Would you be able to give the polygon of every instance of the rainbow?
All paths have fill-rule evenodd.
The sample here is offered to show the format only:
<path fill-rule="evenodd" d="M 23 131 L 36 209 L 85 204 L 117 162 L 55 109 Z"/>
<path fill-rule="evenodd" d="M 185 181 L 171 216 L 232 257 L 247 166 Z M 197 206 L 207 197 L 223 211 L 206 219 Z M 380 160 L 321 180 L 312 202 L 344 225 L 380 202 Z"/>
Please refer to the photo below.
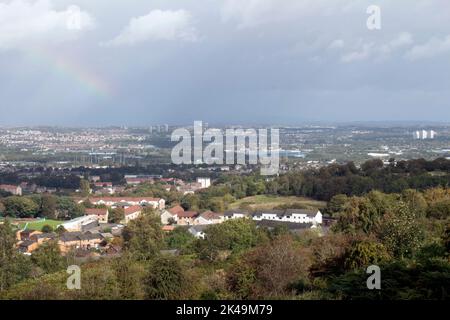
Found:
<path fill-rule="evenodd" d="M 114 95 L 111 84 L 100 77 L 100 76 L 71 57 L 67 55 L 63 55 L 56 52 L 45 49 L 41 47 L 42 48 L 34 48 L 28 51 L 29 57 L 37 63 L 41 64 L 44 63 L 60 75 L 64 76 L 76 81 L 80 86 L 100 97 L 109 98 Z"/>

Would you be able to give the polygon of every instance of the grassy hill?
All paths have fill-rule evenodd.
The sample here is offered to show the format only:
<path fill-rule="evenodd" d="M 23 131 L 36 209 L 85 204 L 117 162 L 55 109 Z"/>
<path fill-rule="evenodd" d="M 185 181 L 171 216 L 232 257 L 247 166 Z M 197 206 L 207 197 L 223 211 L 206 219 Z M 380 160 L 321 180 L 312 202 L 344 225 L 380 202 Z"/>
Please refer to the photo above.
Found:
<path fill-rule="evenodd" d="M 267 210 L 273 209 L 280 206 L 291 206 L 297 208 L 301 207 L 314 209 L 316 208 L 320 209 L 326 206 L 326 202 L 318 201 L 302 197 L 290 196 L 284 196 L 258 195 L 256 196 L 248 197 L 238 200 L 230 205 L 230 209 L 237 209 L 260 210 L 264 209 Z"/>

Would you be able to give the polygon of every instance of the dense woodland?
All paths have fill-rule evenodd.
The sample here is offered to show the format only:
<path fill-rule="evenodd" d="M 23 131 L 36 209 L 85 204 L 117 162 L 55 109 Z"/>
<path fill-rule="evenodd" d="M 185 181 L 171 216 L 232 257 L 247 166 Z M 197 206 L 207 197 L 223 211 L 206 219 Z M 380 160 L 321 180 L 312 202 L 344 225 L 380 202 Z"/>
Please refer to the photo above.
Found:
<path fill-rule="evenodd" d="M 178 228 L 171 233 L 163 233 L 158 215 L 150 210 L 125 228 L 121 242 L 124 250 L 119 258 L 88 262 L 81 265 L 82 273 L 81 290 L 69 290 L 65 287 L 67 278 L 66 267 L 74 262 L 72 253 L 62 258 L 55 243 L 42 246 L 30 257 L 19 254 L 14 247 L 16 237 L 9 222 L 0 226 L 0 299 L 310 299 L 450 299 L 450 217 L 449 160 L 439 159 L 431 162 L 416 160 L 383 166 L 377 161 L 368 162 L 359 169 L 350 164 L 284 175 L 269 181 L 259 176 L 224 176 L 211 188 L 193 196 L 173 195 L 172 203 L 180 202 L 187 208 L 207 208 L 213 206 L 224 206 L 235 199 L 254 194 L 304 195 L 328 200 L 324 211 L 336 221 L 330 229 L 310 230 L 294 234 L 283 228 L 268 229 L 258 228 L 252 220 L 241 219 L 207 227 L 205 240 L 195 238 L 184 228 Z M 382 275 L 382 290 L 368 290 L 366 268 L 373 264 L 380 266 Z M 8 215 L 16 215 L 24 209 L 9 205 L 17 198 L 7 197 L 1 200 Z M 133 192 L 146 194 L 162 192 L 157 186 L 144 185 Z M 41 203 L 38 215 L 45 214 Z M 55 206 L 59 211 L 63 206 L 57 201 Z"/>

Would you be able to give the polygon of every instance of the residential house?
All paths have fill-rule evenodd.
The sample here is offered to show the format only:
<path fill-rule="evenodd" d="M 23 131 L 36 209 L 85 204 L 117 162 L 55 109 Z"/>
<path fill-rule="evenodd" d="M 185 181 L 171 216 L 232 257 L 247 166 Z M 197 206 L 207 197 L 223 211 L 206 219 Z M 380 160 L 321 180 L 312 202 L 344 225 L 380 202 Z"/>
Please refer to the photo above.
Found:
<path fill-rule="evenodd" d="M 210 211 L 206 211 L 201 214 L 195 219 L 194 224 L 198 225 L 202 225 L 215 224 L 221 223 L 225 220 L 224 215 Z"/>
<path fill-rule="evenodd" d="M 175 213 L 173 213 L 168 210 L 163 210 L 160 217 L 161 219 L 161 223 L 164 225 L 168 225 L 174 223 L 176 223 L 178 219 L 178 215 Z"/>
<path fill-rule="evenodd" d="M 190 227 L 188 230 L 192 235 L 198 239 L 205 239 L 206 235 L 204 231 L 208 226 L 209 225 L 197 225 Z"/>
<path fill-rule="evenodd" d="M 96 182 L 100 181 L 101 179 L 101 177 L 99 176 L 90 176 L 90 181 L 95 183 Z M 84 176 L 82 176 L 79 178 L 84 178 Z"/>
<path fill-rule="evenodd" d="M 198 177 L 196 180 L 197 183 L 199 183 L 202 189 L 207 188 L 209 188 L 211 185 L 211 179 L 209 178 Z"/>
<path fill-rule="evenodd" d="M 177 223 L 179 215 L 185 212 L 184 208 L 179 205 L 177 205 L 167 210 L 162 211 L 161 216 L 161 223 L 165 225 L 169 224 L 172 222 L 173 222 Z"/>
<path fill-rule="evenodd" d="M 125 223 L 127 224 L 132 220 L 137 219 L 140 215 L 142 211 L 142 207 L 138 205 L 133 205 L 135 206 L 128 207 L 124 209 L 125 219 Z"/>
<path fill-rule="evenodd" d="M 37 242 L 30 240 L 26 240 L 18 243 L 18 248 L 20 252 L 29 254 L 31 253 L 39 247 L 37 246 L 39 246 Z"/>
<path fill-rule="evenodd" d="M 22 188 L 19 186 L 15 185 L 1 184 L 0 186 L 0 190 L 2 190 L 10 193 L 14 195 L 21 196 L 22 194 Z"/>
<path fill-rule="evenodd" d="M 59 236 L 55 233 L 41 233 L 39 234 L 38 234 L 31 236 L 31 241 L 33 241 L 40 245 L 46 242 L 53 240 L 54 240 Z"/>
<path fill-rule="evenodd" d="M 195 211 L 185 211 L 183 212 L 178 214 L 178 219 L 177 224 L 180 225 L 193 225 L 195 224 L 195 220 L 199 215 L 199 213 Z"/>
<path fill-rule="evenodd" d="M 16 232 L 16 239 L 19 241 L 25 241 L 32 240 L 32 237 L 36 235 L 42 234 L 42 232 L 40 231 L 30 229 L 26 229 L 24 230 L 20 230 Z"/>
<path fill-rule="evenodd" d="M 107 194 L 111 195 L 115 193 L 115 190 L 113 186 L 112 182 L 95 182 L 94 185 L 96 190 L 95 193 L 98 194 Z"/>
<path fill-rule="evenodd" d="M 105 205 L 109 207 L 114 207 L 121 203 L 126 203 L 132 206 L 138 205 L 143 206 L 150 206 L 155 209 L 159 209 L 161 210 L 165 208 L 165 200 L 161 198 L 143 197 L 94 197 L 89 199 L 90 202 L 95 205 Z"/>
<path fill-rule="evenodd" d="M 234 210 L 230 211 L 226 211 L 224 214 L 224 220 L 237 219 L 239 219 L 247 217 L 248 214 L 246 212 L 239 210 Z"/>
<path fill-rule="evenodd" d="M 112 188 L 113 186 L 112 182 L 95 182 L 94 185 L 95 187 L 100 188 Z"/>
<path fill-rule="evenodd" d="M 147 183 L 154 183 L 154 178 L 150 177 L 125 177 L 125 178 L 127 185 L 137 185 Z"/>
<path fill-rule="evenodd" d="M 169 211 L 169 212 L 175 215 L 177 215 L 184 212 L 185 211 L 183 207 L 179 205 L 177 205 L 167 210 Z"/>
<path fill-rule="evenodd" d="M 184 195 L 190 194 L 194 194 L 197 191 L 203 188 L 201 183 L 194 182 L 194 183 L 185 184 L 180 186 L 177 186 L 177 191 L 178 191 Z"/>
<path fill-rule="evenodd" d="M 322 224 L 322 213 L 318 210 L 293 209 L 289 209 L 284 211 L 280 210 L 270 210 L 260 211 L 253 214 L 253 220 L 259 221 L 264 220 L 281 221 L 285 222 L 300 223 L 311 223 L 315 225 Z"/>
<path fill-rule="evenodd" d="M 87 216 L 79 217 L 63 223 L 62 225 L 64 229 L 70 232 L 77 232 L 86 231 L 96 227 L 99 225 L 98 216 L 96 215 L 89 215 Z"/>
<path fill-rule="evenodd" d="M 108 223 L 108 220 L 109 212 L 107 208 L 86 208 L 85 211 L 85 215 L 92 215 L 97 216 L 99 224 L 100 223 Z"/>
<path fill-rule="evenodd" d="M 99 247 L 104 240 L 103 236 L 99 233 L 95 233 L 87 232 L 84 233 L 80 232 L 66 232 L 61 235 L 58 241 L 58 244 L 62 254 L 64 254 L 68 252 L 73 249 L 83 249 L 87 250 Z"/>

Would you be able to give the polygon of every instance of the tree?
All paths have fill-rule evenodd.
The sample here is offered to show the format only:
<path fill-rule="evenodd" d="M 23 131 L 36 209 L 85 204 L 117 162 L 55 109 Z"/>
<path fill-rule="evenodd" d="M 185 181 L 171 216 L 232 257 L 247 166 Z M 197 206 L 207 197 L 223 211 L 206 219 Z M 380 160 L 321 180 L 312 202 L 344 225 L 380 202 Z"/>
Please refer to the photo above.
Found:
<path fill-rule="evenodd" d="M 63 225 L 59 225 L 55 230 L 55 231 L 57 234 L 61 234 L 67 232 L 67 231 L 64 227 Z"/>
<path fill-rule="evenodd" d="M 41 230 L 44 233 L 49 233 L 53 232 L 53 227 L 50 225 L 47 224 L 43 226 Z"/>
<path fill-rule="evenodd" d="M 410 211 L 414 212 L 415 216 L 418 217 L 424 217 L 427 209 L 427 202 L 424 197 L 422 193 L 416 190 L 412 189 L 407 189 L 402 192 L 402 201 L 406 203 Z"/>
<path fill-rule="evenodd" d="M 144 296 L 143 279 L 145 275 L 145 270 L 127 251 L 118 258 L 114 260 L 112 264 L 116 277 L 117 283 L 120 293 L 121 299 L 142 299 Z"/>
<path fill-rule="evenodd" d="M 82 196 L 87 197 L 91 192 L 91 190 L 89 182 L 85 179 L 81 179 L 80 182 L 80 192 Z"/>
<path fill-rule="evenodd" d="M 448 299 L 449 295 L 450 281 L 449 277 L 450 271 L 450 264 L 446 263 L 441 260 L 432 260 L 426 263 L 409 263 L 403 260 L 388 263 L 381 266 L 382 274 L 382 290 L 367 290 L 366 282 L 368 276 L 365 270 L 356 270 L 339 275 L 330 279 L 328 286 L 325 290 L 334 294 L 336 298 L 358 300 L 362 299 L 367 300 L 443 300 Z"/>
<path fill-rule="evenodd" d="M 160 219 L 156 214 L 146 214 L 144 213 L 138 218 L 132 221 L 124 228 L 123 233 L 124 244 L 125 248 L 135 255 L 138 260 L 149 260 L 158 254 L 163 242 L 163 234 Z"/>
<path fill-rule="evenodd" d="M 182 266 L 177 258 L 175 257 L 160 256 L 152 261 L 146 277 L 144 281 L 146 294 L 147 298 L 157 300 L 178 299 L 182 299 L 188 297 L 191 286 L 186 275 L 186 271 Z"/>
<path fill-rule="evenodd" d="M 57 206 L 57 201 L 55 197 L 49 194 L 44 194 L 41 199 L 41 201 L 40 216 L 48 218 L 53 219 L 57 218 L 56 210 Z"/>
<path fill-rule="evenodd" d="M 75 203 L 71 198 L 67 197 L 58 197 L 57 200 L 57 204 L 56 209 L 58 218 L 69 218 L 71 219 L 79 217 L 84 215 L 84 207 L 80 205 Z"/>
<path fill-rule="evenodd" d="M 188 231 L 188 229 L 181 227 L 177 227 L 170 233 L 165 237 L 165 242 L 167 246 L 167 248 L 172 249 L 177 249 L 185 251 L 191 249 L 192 246 L 195 241 L 195 237 Z"/>
<path fill-rule="evenodd" d="M 379 236 L 381 238 L 382 242 L 391 254 L 396 257 L 409 257 L 421 247 L 424 236 L 423 227 L 419 222 L 414 213 L 410 211 L 406 205 L 400 204 L 397 209 L 384 217 L 384 221 L 380 227 Z"/>
<path fill-rule="evenodd" d="M 14 233 L 9 222 L 6 220 L 4 224 L 0 224 L 0 293 L 21 280 L 28 276 L 30 270 L 27 262 L 24 256 L 18 253 L 15 247 L 16 241 Z"/>
<path fill-rule="evenodd" d="M 61 255 L 60 250 L 56 241 L 50 241 L 44 244 L 43 244 L 37 249 L 33 253 L 31 257 L 32 262 L 46 273 L 51 273 L 56 272 L 65 268 L 66 264 L 64 259 Z"/>
<path fill-rule="evenodd" d="M 296 283 L 308 280 L 308 270 L 311 265 L 311 254 L 309 250 L 300 247 L 295 243 L 290 235 L 286 235 L 276 239 L 271 243 L 267 243 L 254 248 L 238 259 L 236 263 L 231 266 L 227 276 L 227 282 L 231 291 L 237 293 L 237 298 L 244 299 L 255 299 L 277 297 L 283 297 L 291 293 Z"/>
<path fill-rule="evenodd" d="M 113 223 L 119 223 L 125 219 L 124 209 L 119 207 L 114 209 L 109 209 L 108 222 Z"/>
<path fill-rule="evenodd" d="M 430 205 L 427 212 L 427 216 L 432 218 L 445 220 L 446 219 L 450 217 L 450 199 L 446 199 L 444 200 L 436 201 Z"/>
<path fill-rule="evenodd" d="M 0 217 L 5 215 L 5 207 L 3 203 L 1 201 L 0 203 Z"/>
<path fill-rule="evenodd" d="M 200 198 L 195 194 L 186 194 L 181 200 L 181 206 L 186 210 L 199 210 L 200 206 Z"/>
<path fill-rule="evenodd" d="M 348 197 L 344 194 L 340 194 L 331 198 L 327 205 L 326 212 L 332 215 L 336 213 L 340 212 L 344 209 L 344 205 L 347 203 L 348 199 Z"/>
<path fill-rule="evenodd" d="M 215 212 L 221 212 L 225 211 L 225 205 L 222 199 L 214 198 L 209 200 L 206 206 L 211 210 Z"/>
<path fill-rule="evenodd" d="M 196 252 L 202 257 L 211 259 L 217 256 L 218 251 L 225 250 L 229 250 L 235 253 L 255 246 L 266 239 L 267 237 L 261 230 L 256 228 L 256 224 L 251 219 L 233 219 L 220 224 L 212 225 L 205 229 L 205 232 L 207 239 L 205 240 L 200 239 L 196 245 Z"/>
<path fill-rule="evenodd" d="M 5 216 L 24 218 L 34 217 L 38 214 L 39 208 L 37 204 L 32 200 L 26 197 L 14 196 L 4 199 L 3 201 L 5 208 Z"/>
<path fill-rule="evenodd" d="M 361 268 L 366 268 L 370 265 L 383 263 L 389 259 L 389 255 L 386 249 L 383 244 L 372 241 L 364 240 L 366 241 L 357 241 L 352 244 L 351 247 L 347 248 L 344 257 L 344 267 L 349 270 Z"/>
<path fill-rule="evenodd" d="M 379 169 L 383 167 L 383 161 L 379 159 L 372 159 L 374 160 L 369 160 L 362 164 L 361 167 L 362 171 L 367 172 L 365 173 L 370 173 L 371 171 Z"/>

